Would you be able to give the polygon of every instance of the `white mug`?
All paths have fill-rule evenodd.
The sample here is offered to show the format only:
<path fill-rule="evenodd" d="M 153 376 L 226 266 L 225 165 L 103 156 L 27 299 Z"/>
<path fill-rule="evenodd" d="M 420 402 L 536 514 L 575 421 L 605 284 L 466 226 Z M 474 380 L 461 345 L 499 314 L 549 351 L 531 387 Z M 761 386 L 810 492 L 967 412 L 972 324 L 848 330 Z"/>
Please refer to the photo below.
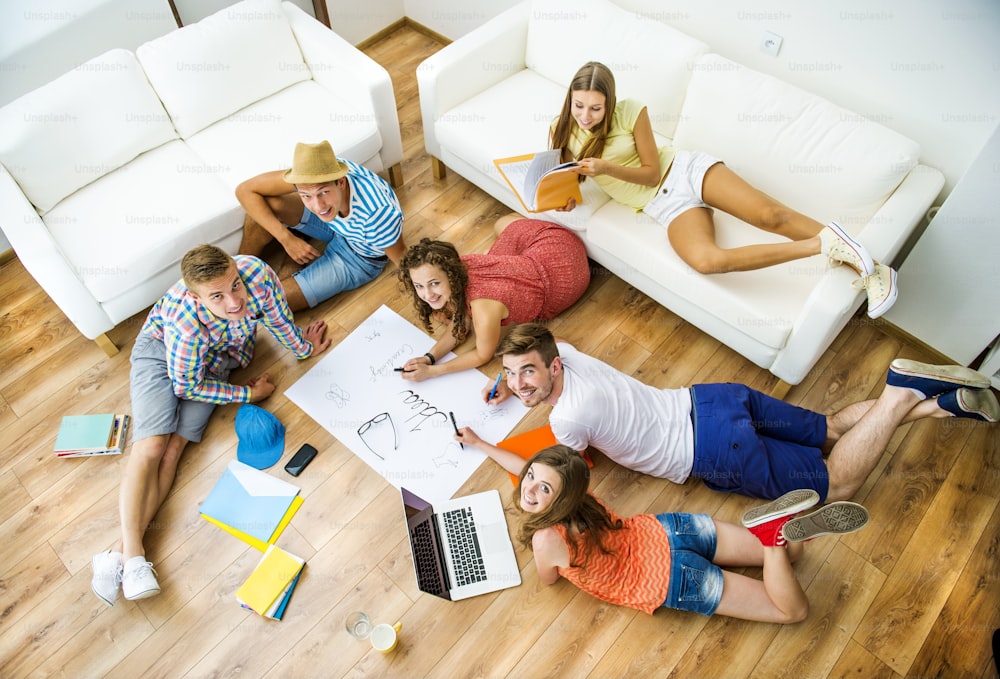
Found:
<path fill-rule="evenodd" d="M 402 623 L 398 622 L 393 625 L 385 623 L 378 624 L 373 627 L 370 634 L 370 640 L 373 648 L 383 653 L 388 653 L 395 649 L 398 639 L 398 633 L 402 627 Z"/>

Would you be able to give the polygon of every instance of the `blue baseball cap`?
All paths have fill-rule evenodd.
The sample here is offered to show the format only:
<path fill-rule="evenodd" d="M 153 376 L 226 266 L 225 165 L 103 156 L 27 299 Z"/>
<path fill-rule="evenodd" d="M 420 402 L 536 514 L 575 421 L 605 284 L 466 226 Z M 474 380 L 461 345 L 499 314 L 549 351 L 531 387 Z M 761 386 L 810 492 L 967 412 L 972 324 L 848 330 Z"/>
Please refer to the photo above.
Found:
<path fill-rule="evenodd" d="M 255 405 L 246 403 L 239 408 L 235 421 L 235 428 L 239 441 L 237 449 L 237 460 L 257 469 L 265 469 L 275 464 L 283 456 L 285 427 L 272 413 Z"/>

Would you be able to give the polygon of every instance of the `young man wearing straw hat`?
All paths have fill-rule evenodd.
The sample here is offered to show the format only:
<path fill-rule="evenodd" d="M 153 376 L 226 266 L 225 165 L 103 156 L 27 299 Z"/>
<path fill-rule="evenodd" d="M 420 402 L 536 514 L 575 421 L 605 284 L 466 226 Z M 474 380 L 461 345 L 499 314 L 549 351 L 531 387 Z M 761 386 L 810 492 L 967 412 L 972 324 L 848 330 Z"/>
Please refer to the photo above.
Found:
<path fill-rule="evenodd" d="M 328 140 L 316 144 L 298 143 L 295 148 L 291 170 L 263 173 L 243 182 L 236 188 L 236 196 L 247 213 L 239 253 L 258 256 L 271 241 L 277 240 L 290 258 L 304 268 L 281 281 L 292 311 L 313 307 L 341 292 L 356 288 L 374 279 L 391 260 L 397 264 L 405 251 L 402 229 L 403 215 L 397 199 L 388 183 L 371 171 L 351 161 L 337 158 Z M 327 242 L 323 252 L 317 251 L 303 236 Z"/>

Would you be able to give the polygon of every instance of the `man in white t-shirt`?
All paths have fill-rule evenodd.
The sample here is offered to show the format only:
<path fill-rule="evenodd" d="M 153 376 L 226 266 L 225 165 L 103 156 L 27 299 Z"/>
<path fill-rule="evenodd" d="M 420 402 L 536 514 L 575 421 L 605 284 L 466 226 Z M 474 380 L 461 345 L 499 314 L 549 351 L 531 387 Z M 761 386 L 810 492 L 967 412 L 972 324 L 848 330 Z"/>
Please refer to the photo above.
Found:
<path fill-rule="evenodd" d="M 1000 404 L 989 389 L 990 379 L 964 366 L 935 366 L 897 358 L 889 368 L 886 386 L 878 399 L 853 403 L 830 417 L 801 408 L 739 384 L 706 384 L 680 389 L 655 389 L 554 338 L 544 325 L 524 324 L 514 327 L 498 348 L 507 382 L 500 382 L 491 399 L 492 384 L 483 390 L 485 401 L 496 404 L 514 394 L 529 408 L 542 403 L 552 406 L 549 422 L 557 441 L 581 452 L 591 445 L 625 467 L 683 484 L 692 475 L 714 489 L 772 500 L 793 489 L 813 488 L 825 502 L 852 497 L 876 465 L 898 425 L 924 418 L 964 417 L 990 422 L 1000 420 Z"/>

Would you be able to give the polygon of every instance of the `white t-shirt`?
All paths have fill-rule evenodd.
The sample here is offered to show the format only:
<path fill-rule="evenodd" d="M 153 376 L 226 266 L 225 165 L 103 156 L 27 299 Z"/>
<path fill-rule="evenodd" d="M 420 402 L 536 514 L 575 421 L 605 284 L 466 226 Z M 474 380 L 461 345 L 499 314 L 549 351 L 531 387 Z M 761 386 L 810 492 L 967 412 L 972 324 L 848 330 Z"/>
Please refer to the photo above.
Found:
<path fill-rule="evenodd" d="M 630 469 L 679 483 L 685 482 L 693 469 L 694 447 L 690 392 L 688 388 L 660 390 L 645 384 L 576 349 L 568 344 L 558 343 L 564 371 L 562 391 L 549 416 L 552 431 L 559 442 L 576 450 L 584 450 L 588 445 L 592 445 L 620 464 Z"/>

